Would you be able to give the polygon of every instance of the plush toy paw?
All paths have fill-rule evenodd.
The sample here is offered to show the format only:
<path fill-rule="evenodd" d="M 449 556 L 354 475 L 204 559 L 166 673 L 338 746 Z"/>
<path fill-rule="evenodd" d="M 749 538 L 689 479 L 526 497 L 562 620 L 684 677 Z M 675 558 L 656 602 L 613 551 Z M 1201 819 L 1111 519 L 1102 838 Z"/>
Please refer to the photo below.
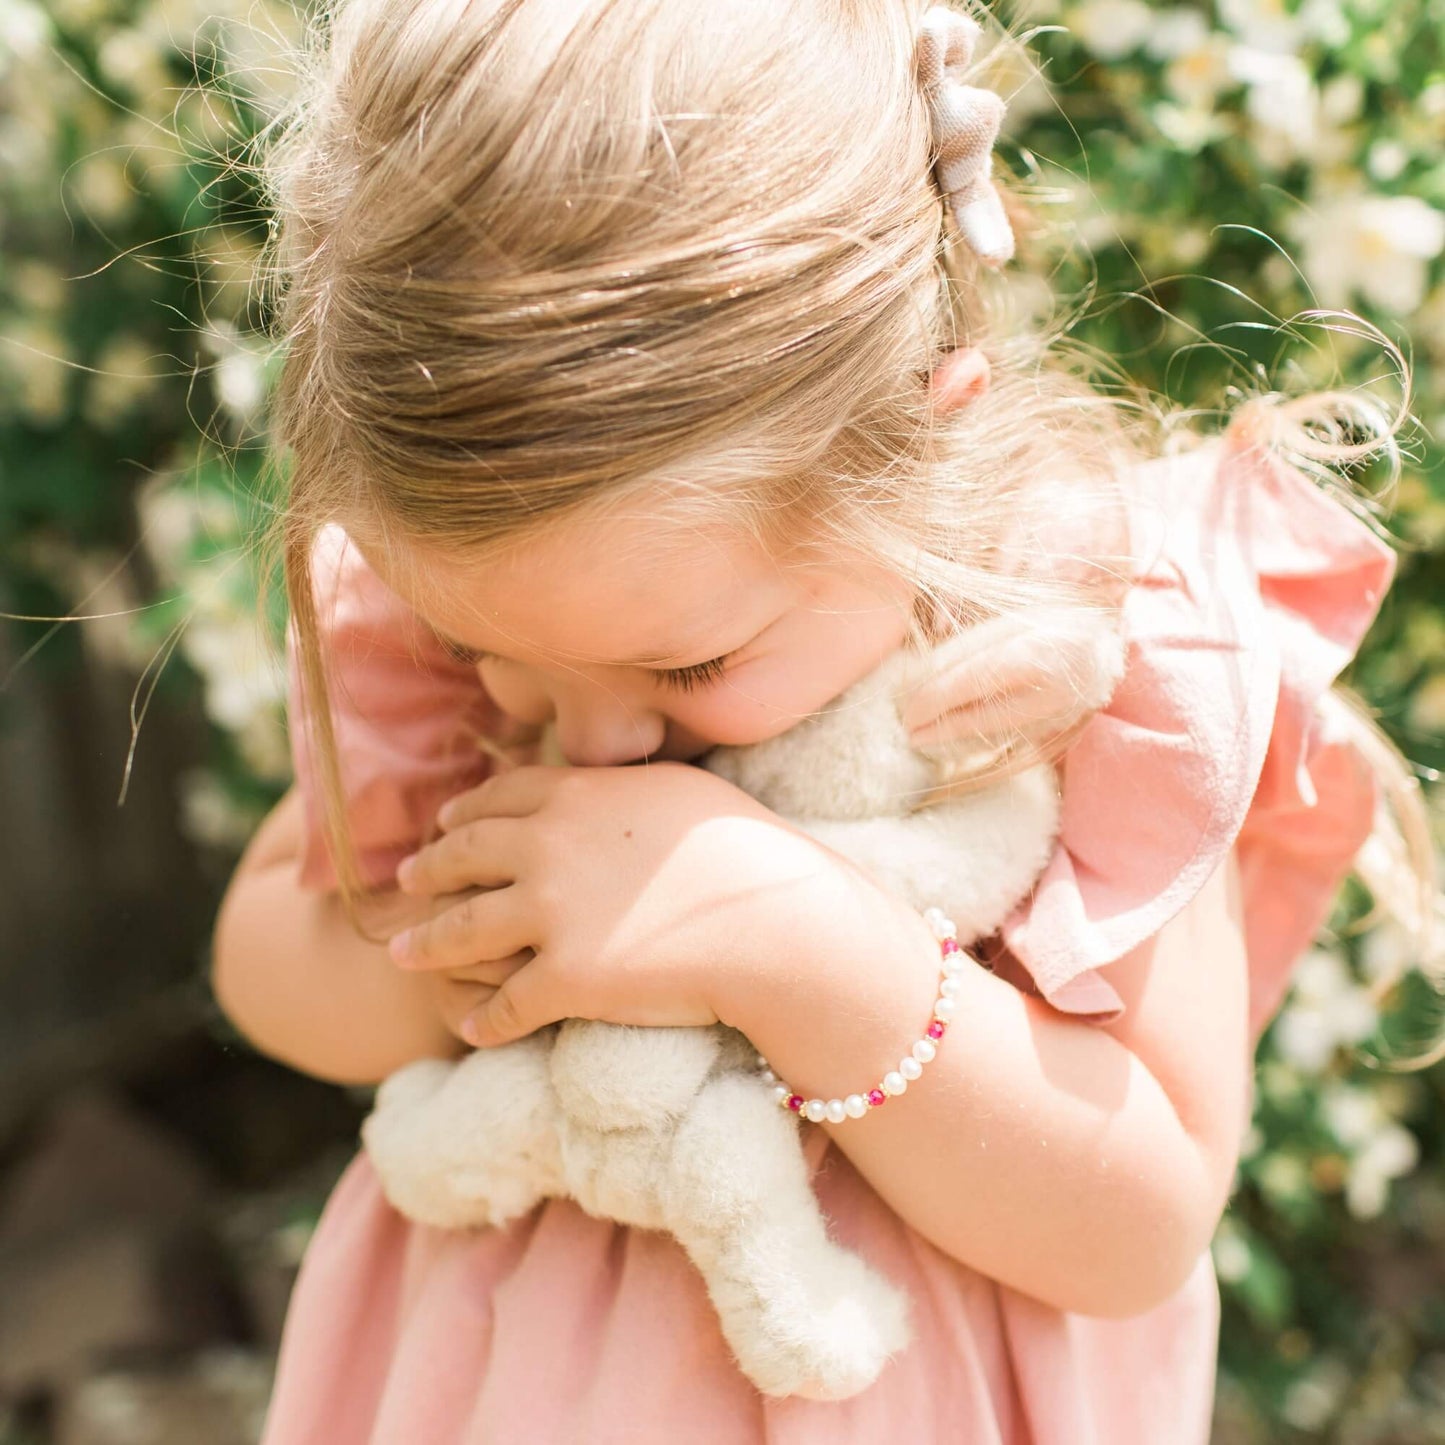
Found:
<path fill-rule="evenodd" d="M 828 1240 L 819 1227 L 751 1234 L 706 1274 L 725 1337 L 741 1369 L 763 1394 L 823 1400 L 846 1399 L 874 1383 L 889 1358 L 910 1342 L 906 1298 L 855 1255 Z"/>
<path fill-rule="evenodd" d="M 394 1073 L 379 1089 L 373 1110 L 362 1126 L 362 1141 L 387 1199 L 400 1212 L 418 1223 L 449 1229 L 502 1224 L 521 1215 L 562 1186 L 556 1102 L 549 1082 L 545 1043 L 533 1037 L 493 1050 L 479 1051 L 454 1064 L 438 1060 L 422 1060 Z"/>

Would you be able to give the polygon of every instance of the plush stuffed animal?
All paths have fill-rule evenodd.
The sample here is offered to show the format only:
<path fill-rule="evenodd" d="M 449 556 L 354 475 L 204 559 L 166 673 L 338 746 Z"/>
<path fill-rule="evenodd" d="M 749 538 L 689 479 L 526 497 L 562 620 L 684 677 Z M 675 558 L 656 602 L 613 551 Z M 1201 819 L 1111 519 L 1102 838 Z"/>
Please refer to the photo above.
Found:
<path fill-rule="evenodd" d="M 674 1235 L 701 1272 L 738 1365 L 762 1393 L 826 1399 L 846 1397 L 865 1388 L 909 1337 L 905 1299 L 861 1260 L 831 1241 L 810 1186 L 796 1116 L 780 1106 L 748 1040 L 730 1028 L 637 1028 L 571 1019 L 504 1046 L 474 1052 L 459 1062 L 422 1061 L 398 1071 L 382 1085 L 362 1137 L 389 1201 L 414 1221 L 448 1228 L 505 1224 L 549 1197 L 569 1197 L 593 1216 Z M 921 680 L 929 658 L 905 648 L 819 713 L 762 744 L 714 749 L 702 764 L 859 865 L 881 885 L 921 908 L 942 907 L 955 924 L 961 945 L 989 935 L 1030 888 L 1051 852 L 1059 817 L 1053 767 L 1038 766 L 986 788 L 918 805 L 938 793 L 940 762 L 910 748 L 897 710 L 901 690 Z M 1111 627 L 1095 668 L 1100 705 L 1111 689 L 1123 657 Z"/>

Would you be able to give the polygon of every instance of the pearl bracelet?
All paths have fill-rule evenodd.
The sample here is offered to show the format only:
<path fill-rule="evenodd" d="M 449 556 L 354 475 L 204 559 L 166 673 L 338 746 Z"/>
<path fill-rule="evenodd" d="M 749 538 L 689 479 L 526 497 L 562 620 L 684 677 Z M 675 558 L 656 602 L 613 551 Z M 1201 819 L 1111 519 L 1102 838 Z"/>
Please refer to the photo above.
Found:
<path fill-rule="evenodd" d="M 958 977 L 970 963 L 957 941 L 955 924 L 937 908 L 929 908 L 922 916 L 940 945 L 942 959 L 939 992 L 929 1024 L 909 1053 L 874 1088 L 839 1099 L 805 1099 L 779 1078 L 760 1054 L 757 1061 L 763 1081 L 772 1085 L 777 1104 L 813 1122 L 841 1123 L 847 1118 L 859 1118 L 886 1103 L 889 1097 L 904 1094 L 910 1082 L 920 1078 L 924 1067 L 936 1057 L 937 1047 L 957 1010 L 956 996 L 961 987 Z"/>

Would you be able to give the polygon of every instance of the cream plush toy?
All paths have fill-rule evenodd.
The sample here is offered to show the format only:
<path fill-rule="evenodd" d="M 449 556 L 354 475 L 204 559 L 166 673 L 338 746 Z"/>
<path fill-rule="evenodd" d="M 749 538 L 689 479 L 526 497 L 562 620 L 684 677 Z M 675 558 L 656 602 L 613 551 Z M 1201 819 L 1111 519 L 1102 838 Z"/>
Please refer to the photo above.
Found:
<path fill-rule="evenodd" d="M 572 1019 L 505 1046 L 476 1051 L 459 1062 L 422 1061 L 400 1070 L 384 1083 L 361 1133 L 390 1203 L 414 1221 L 448 1228 L 505 1224 L 550 1197 L 569 1197 L 593 1216 L 674 1235 L 700 1270 L 740 1369 L 766 1394 L 840 1399 L 864 1389 L 909 1338 L 906 1304 L 899 1292 L 854 1255 L 832 1242 L 808 1180 L 797 1117 L 781 1106 L 747 1039 L 730 1028 L 638 1028 Z M 918 806 L 941 783 L 940 762 L 910 748 L 897 709 L 901 691 L 923 677 L 927 656 L 904 649 L 817 714 L 768 742 L 713 750 L 702 764 L 860 866 L 879 883 L 920 908 L 944 908 L 962 945 L 992 933 L 1032 885 L 1051 851 L 1059 817 L 1053 767 L 1038 766 L 981 790 Z M 1123 666 L 1113 620 L 1100 634 L 1088 690 L 1102 706 Z"/>

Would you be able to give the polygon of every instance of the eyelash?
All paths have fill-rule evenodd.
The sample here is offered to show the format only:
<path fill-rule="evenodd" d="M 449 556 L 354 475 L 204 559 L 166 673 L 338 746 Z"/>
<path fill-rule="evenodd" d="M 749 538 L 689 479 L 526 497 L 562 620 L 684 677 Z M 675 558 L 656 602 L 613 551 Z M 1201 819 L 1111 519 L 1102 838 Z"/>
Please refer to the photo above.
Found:
<path fill-rule="evenodd" d="M 443 648 L 452 659 L 467 665 L 474 665 L 488 655 L 487 654 L 464 646 L 448 638 L 438 636 Z"/>
<path fill-rule="evenodd" d="M 663 686 L 683 692 L 689 692 L 709 685 L 719 680 L 725 671 L 727 657 L 718 657 L 702 663 L 679 669 L 657 669 L 656 675 Z M 464 647 L 448 639 L 441 639 L 448 654 L 458 661 L 470 665 L 475 665 L 493 655 L 486 652 Z"/>
<path fill-rule="evenodd" d="M 665 686 L 686 692 L 709 685 L 720 679 L 725 670 L 726 657 L 719 657 L 686 668 L 659 670 L 658 676 Z"/>

